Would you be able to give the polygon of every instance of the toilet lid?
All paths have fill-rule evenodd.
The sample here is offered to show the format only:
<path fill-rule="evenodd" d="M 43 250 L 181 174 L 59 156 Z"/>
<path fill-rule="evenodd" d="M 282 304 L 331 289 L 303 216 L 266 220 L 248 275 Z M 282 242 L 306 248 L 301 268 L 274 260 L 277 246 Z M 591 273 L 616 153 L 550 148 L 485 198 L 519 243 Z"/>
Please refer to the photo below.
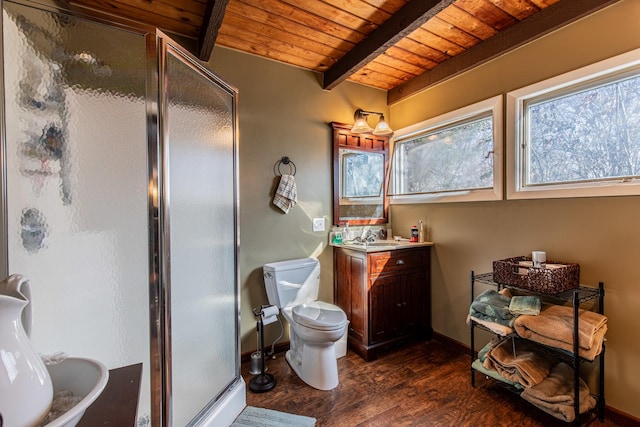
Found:
<path fill-rule="evenodd" d="M 298 305 L 293 307 L 292 314 L 293 320 L 299 324 L 311 328 L 321 330 L 331 330 L 340 328 L 344 326 L 347 320 L 346 314 L 337 306 L 327 303 L 319 301 L 315 301 Z"/>

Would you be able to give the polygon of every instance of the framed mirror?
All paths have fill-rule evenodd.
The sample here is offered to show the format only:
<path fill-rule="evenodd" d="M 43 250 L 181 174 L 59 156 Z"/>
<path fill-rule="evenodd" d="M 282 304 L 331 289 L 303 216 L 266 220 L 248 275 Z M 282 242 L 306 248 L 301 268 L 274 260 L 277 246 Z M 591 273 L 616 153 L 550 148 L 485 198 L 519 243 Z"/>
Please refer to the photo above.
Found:
<path fill-rule="evenodd" d="M 333 182 L 334 204 L 334 225 L 349 225 L 383 224 L 388 222 L 387 174 L 388 169 L 389 137 L 369 134 L 355 134 L 351 132 L 352 125 L 331 122 L 331 126 L 333 130 Z"/>

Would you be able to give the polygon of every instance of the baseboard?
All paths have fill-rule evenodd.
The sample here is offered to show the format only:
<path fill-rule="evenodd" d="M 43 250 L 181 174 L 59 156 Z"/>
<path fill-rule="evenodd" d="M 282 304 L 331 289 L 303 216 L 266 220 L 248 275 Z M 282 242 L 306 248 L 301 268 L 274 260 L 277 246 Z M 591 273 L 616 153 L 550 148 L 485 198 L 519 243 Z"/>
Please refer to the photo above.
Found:
<path fill-rule="evenodd" d="M 274 354 L 278 354 L 284 352 L 288 350 L 290 346 L 288 341 L 277 343 L 276 344 L 274 348 Z M 253 352 L 257 351 L 257 349 L 252 351 L 244 353 L 241 353 L 241 363 L 245 363 L 250 361 L 251 355 Z M 268 346 L 267 351 L 271 351 L 271 346 Z"/>
<path fill-rule="evenodd" d="M 615 423 L 625 427 L 640 427 L 640 419 L 625 413 L 615 408 L 605 405 L 605 418 L 614 422 Z M 433 340 L 439 342 L 465 354 L 469 355 L 471 350 L 469 345 L 464 344 L 451 338 L 433 331 Z"/>
<path fill-rule="evenodd" d="M 469 355 L 470 353 L 470 346 L 464 344 L 460 342 L 441 334 L 434 331 L 432 335 L 432 340 L 440 342 L 462 353 Z"/>
<path fill-rule="evenodd" d="M 621 426 L 628 427 L 640 427 L 640 419 L 627 414 L 609 406 L 605 405 L 605 418 Z"/>

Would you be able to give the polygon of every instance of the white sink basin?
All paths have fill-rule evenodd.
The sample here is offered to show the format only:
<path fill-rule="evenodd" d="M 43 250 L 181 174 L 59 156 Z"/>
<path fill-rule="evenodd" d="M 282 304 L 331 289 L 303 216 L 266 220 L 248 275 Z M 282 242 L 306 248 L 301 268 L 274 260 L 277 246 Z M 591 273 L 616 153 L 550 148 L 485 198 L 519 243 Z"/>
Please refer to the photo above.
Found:
<path fill-rule="evenodd" d="M 386 247 L 395 246 L 406 245 L 406 243 L 394 241 L 376 241 L 374 242 L 368 243 L 369 248 L 370 247 Z"/>
<path fill-rule="evenodd" d="M 58 364 L 47 366 L 52 381 L 54 394 L 62 390 L 68 390 L 76 397 L 82 397 L 82 400 L 70 409 L 51 422 L 45 425 L 45 427 L 74 427 L 80 420 L 84 414 L 85 410 L 94 402 L 104 389 L 107 383 L 109 376 L 106 366 L 100 362 L 96 360 L 86 358 L 68 357 Z"/>

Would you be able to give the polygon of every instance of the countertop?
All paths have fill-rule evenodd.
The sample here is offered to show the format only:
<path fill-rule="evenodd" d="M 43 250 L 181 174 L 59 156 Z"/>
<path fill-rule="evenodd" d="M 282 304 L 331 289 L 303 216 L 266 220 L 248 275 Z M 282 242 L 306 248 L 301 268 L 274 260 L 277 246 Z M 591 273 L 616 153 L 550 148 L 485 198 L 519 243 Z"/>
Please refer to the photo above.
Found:
<path fill-rule="evenodd" d="M 417 247 L 434 246 L 434 242 L 413 242 L 407 241 L 385 240 L 379 240 L 368 244 L 355 242 L 345 242 L 341 244 L 330 243 L 330 246 L 366 252 L 376 252 L 393 250 L 404 249 L 409 249 Z"/>

